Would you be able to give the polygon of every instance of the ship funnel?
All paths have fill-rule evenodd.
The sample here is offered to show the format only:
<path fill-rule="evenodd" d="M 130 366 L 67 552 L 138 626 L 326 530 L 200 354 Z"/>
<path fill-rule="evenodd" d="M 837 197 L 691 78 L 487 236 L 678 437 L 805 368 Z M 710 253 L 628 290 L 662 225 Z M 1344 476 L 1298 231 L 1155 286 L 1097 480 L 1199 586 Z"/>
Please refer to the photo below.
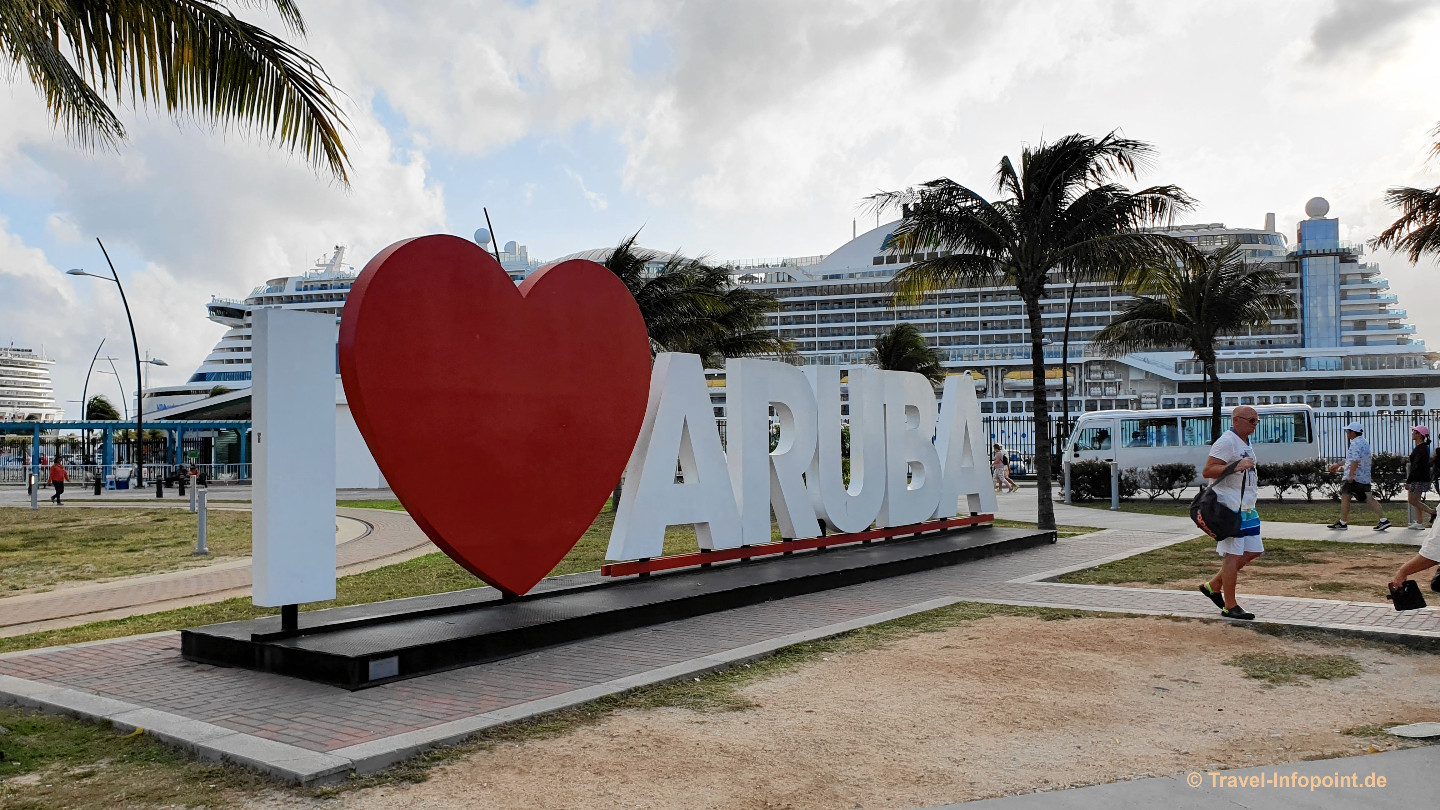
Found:
<path fill-rule="evenodd" d="M 1267 213 L 1265 217 L 1265 223 L 1264 230 L 1271 232 L 1274 232 L 1276 228 L 1276 217 L 1275 213 Z"/>

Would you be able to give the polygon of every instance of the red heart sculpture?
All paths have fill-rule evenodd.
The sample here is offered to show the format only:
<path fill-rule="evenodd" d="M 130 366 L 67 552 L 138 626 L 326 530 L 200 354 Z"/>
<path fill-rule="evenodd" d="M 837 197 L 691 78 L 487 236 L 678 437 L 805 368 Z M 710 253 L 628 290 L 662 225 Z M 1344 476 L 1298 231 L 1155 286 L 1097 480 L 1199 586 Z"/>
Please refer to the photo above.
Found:
<path fill-rule="evenodd" d="M 429 538 L 461 566 L 508 594 L 524 594 L 550 572 L 587 530 L 621 475 L 640 430 L 647 399 L 651 364 L 646 326 L 632 295 L 615 275 L 594 261 L 572 260 L 540 270 L 517 287 L 494 257 L 473 243 L 455 236 L 431 235 L 394 243 L 370 261 L 353 285 L 344 308 L 338 342 L 338 363 L 351 412 L 388 484 Z"/>

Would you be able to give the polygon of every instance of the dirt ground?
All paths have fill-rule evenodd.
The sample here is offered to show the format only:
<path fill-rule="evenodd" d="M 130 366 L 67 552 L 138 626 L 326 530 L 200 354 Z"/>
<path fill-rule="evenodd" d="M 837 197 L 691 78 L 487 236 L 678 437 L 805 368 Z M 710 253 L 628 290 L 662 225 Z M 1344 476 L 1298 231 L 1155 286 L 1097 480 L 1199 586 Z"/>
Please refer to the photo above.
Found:
<path fill-rule="evenodd" d="M 1386 585 L 1402 565 L 1414 556 L 1413 549 L 1402 552 L 1374 549 L 1366 546 L 1350 545 L 1335 554 L 1311 553 L 1305 562 L 1299 564 L 1261 567 L 1253 565 L 1241 571 L 1238 589 L 1242 596 L 1247 593 L 1364 602 L 1386 603 Z M 1201 580 L 1183 579 L 1159 585 L 1151 583 L 1121 583 L 1131 587 L 1194 590 Z M 1440 596 L 1429 591 L 1429 583 L 1437 570 L 1432 569 L 1414 577 L 1431 605 L 1440 603 Z"/>
<path fill-rule="evenodd" d="M 500 744 L 436 768 L 424 783 L 341 792 L 336 798 L 252 797 L 251 806 L 361 809 L 483 807 L 570 808 L 905 808 L 1216 767 L 1243 767 L 1392 749 L 1394 739 L 1341 733 L 1358 727 L 1440 719 L 1440 656 L 1348 645 L 1301 643 L 1227 625 L 1148 618 L 1089 618 L 1058 621 L 1003 616 L 901 639 L 872 650 L 834 656 L 743 688 L 742 695 L 758 704 L 748 710 L 703 713 L 680 709 L 626 710 L 557 738 Z M 1364 669 L 1357 677 L 1268 685 L 1223 662 L 1236 655 L 1267 652 L 1351 655 Z"/>

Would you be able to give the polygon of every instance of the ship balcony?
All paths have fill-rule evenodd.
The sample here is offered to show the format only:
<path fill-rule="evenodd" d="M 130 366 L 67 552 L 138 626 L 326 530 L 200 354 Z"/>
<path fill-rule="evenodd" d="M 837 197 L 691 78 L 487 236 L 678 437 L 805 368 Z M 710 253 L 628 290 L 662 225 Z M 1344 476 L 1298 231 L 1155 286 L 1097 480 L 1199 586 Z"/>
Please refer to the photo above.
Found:
<path fill-rule="evenodd" d="M 1387 324 L 1382 326 L 1375 326 L 1365 329 L 1346 329 L 1341 332 L 1342 336 L 1369 336 L 1408 335 L 1416 332 L 1416 326 L 1412 324 Z"/>
<path fill-rule="evenodd" d="M 1342 291 L 1355 290 L 1384 290 L 1389 289 L 1389 284 L 1388 279 L 1379 277 L 1357 280 L 1342 281 L 1339 286 Z"/>

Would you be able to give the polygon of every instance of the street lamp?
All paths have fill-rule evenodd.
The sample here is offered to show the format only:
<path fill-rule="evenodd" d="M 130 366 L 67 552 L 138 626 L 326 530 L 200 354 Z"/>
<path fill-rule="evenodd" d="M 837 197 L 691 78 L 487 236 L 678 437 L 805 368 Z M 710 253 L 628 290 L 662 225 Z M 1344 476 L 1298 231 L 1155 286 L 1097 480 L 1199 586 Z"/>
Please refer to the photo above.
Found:
<path fill-rule="evenodd" d="M 137 486 L 143 486 L 143 458 L 141 454 L 143 430 L 143 380 L 141 370 L 141 357 L 133 320 L 123 288 L 113 264 L 101 240 L 97 236 L 97 241 L 107 262 L 111 275 L 110 277 L 88 273 L 83 269 L 78 268 L 67 270 L 68 275 L 87 276 L 113 282 L 117 285 L 127 317 L 131 333 L 137 379 L 137 404 L 135 446 L 134 444 L 137 478 Z"/>
<path fill-rule="evenodd" d="M 88 421 L 88 381 L 93 374 L 95 362 L 106 339 L 103 337 L 94 354 L 82 389 L 81 410 L 80 421 Z M 93 457 L 91 450 L 89 429 L 85 428 L 84 433 L 86 464 L 92 463 Z"/>

